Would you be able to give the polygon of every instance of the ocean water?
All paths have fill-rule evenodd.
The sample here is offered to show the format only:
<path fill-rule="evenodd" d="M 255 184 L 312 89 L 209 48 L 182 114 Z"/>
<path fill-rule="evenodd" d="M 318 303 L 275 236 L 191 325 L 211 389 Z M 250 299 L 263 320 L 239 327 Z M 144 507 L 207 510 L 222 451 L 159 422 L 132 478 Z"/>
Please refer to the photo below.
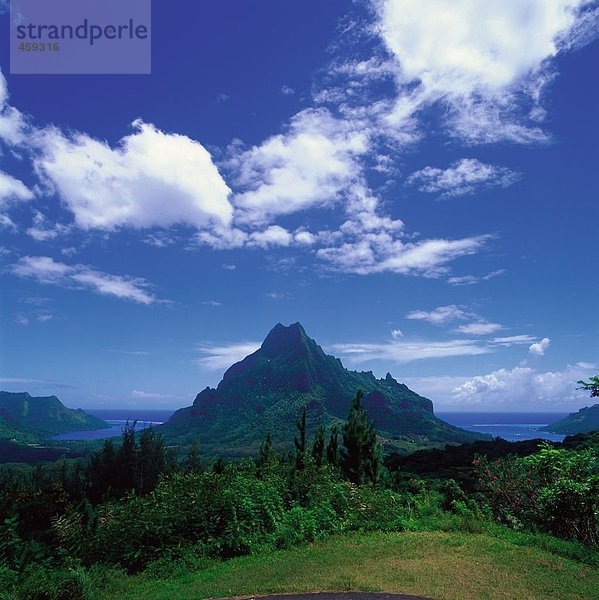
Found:
<path fill-rule="evenodd" d="M 519 441 L 538 438 L 554 441 L 563 441 L 564 435 L 538 431 L 542 427 L 565 417 L 568 413 L 522 413 L 460 412 L 437 412 L 436 416 L 451 424 L 472 431 L 489 434 L 495 437 L 500 437 L 509 441 Z M 127 422 L 137 421 L 136 430 L 166 422 L 174 411 L 164 410 L 124 409 L 120 410 L 92 409 L 85 409 L 88 413 L 105 420 L 112 426 L 108 429 L 93 431 L 82 431 L 63 434 L 54 438 L 58 440 L 93 440 L 120 436 Z"/>
<path fill-rule="evenodd" d="M 531 439 L 545 439 L 551 441 L 562 441 L 565 436 L 563 435 L 539 431 L 540 428 L 566 417 L 569 413 L 560 413 L 536 412 L 532 413 L 460 412 L 437 412 L 436 416 L 451 424 L 471 431 L 490 434 L 494 437 L 499 437 L 509 441 L 521 441 Z"/>
<path fill-rule="evenodd" d="M 148 427 L 161 424 L 169 418 L 173 411 L 147 410 L 142 409 L 124 410 L 85 409 L 87 413 L 102 419 L 106 421 L 110 426 L 110 428 L 93 431 L 76 431 L 70 432 L 56 436 L 51 439 L 64 441 L 87 440 L 93 440 L 104 439 L 114 437 L 120 437 L 128 422 L 131 426 L 135 421 L 135 428 L 137 432 Z"/>

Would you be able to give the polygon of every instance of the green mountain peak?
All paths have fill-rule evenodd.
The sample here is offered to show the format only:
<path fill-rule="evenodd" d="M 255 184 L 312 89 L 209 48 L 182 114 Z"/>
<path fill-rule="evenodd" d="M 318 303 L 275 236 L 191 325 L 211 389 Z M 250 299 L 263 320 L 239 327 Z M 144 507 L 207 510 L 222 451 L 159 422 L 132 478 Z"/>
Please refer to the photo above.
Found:
<path fill-rule="evenodd" d="M 199 436 L 205 449 L 221 454 L 240 455 L 252 453 L 269 432 L 279 448 L 289 447 L 293 439 L 295 420 L 305 405 L 308 410 L 309 429 L 313 430 L 320 425 L 328 426 L 344 421 L 351 400 L 359 388 L 364 392 L 364 405 L 387 444 L 401 449 L 470 441 L 482 437 L 449 425 L 434 416 L 432 402 L 411 390 L 388 373 L 384 379 L 377 379 L 371 371 L 362 372 L 347 370 L 338 358 L 327 354 L 306 332 L 299 322 L 286 326 L 279 323 L 267 335 L 260 348 L 229 368 L 216 389 L 207 387 L 196 396 L 192 406 L 177 411 L 162 428 L 168 438 L 180 441 Z"/>

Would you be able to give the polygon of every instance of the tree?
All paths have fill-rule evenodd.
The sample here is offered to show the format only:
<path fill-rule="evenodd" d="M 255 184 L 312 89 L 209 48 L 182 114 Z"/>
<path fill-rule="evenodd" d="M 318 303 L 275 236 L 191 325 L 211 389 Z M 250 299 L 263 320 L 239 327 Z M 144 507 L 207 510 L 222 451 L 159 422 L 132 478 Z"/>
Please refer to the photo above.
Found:
<path fill-rule="evenodd" d="M 189 473 L 198 474 L 202 472 L 201 456 L 200 447 L 200 443 L 198 438 L 194 438 L 191 444 L 188 449 L 187 456 L 185 462 L 185 471 Z"/>
<path fill-rule="evenodd" d="M 265 439 L 260 446 L 258 456 L 256 461 L 256 465 L 258 468 L 258 472 L 260 475 L 264 468 L 276 461 L 276 455 L 275 451 L 273 447 L 272 438 L 270 433 L 268 433 Z"/>
<path fill-rule="evenodd" d="M 342 454 L 342 463 L 343 471 L 350 480 L 358 485 L 367 482 L 377 483 L 381 459 L 379 446 L 374 425 L 368 418 L 362 403 L 363 391 L 359 389 L 349 409 L 347 422 L 343 429 L 343 440 L 344 450 Z"/>
<path fill-rule="evenodd" d="M 324 457 L 325 443 L 325 430 L 323 425 L 321 425 L 316 432 L 312 448 L 312 455 L 315 465 L 319 467 L 322 465 Z"/>
<path fill-rule="evenodd" d="M 296 449 L 295 462 L 295 466 L 297 470 L 302 470 L 305 466 L 306 438 L 307 440 L 306 431 L 307 408 L 304 405 L 302 415 L 296 423 L 299 434 L 299 440 L 297 436 L 294 439 L 294 444 Z"/>
<path fill-rule="evenodd" d="M 599 375 L 590 377 L 588 382 L 580 380 L 576 382 L 582 386 L 578 388 L 582 390 L 589 391 L 591 397 L 599 397 Z"/>
<path fill-rule="evenodd" d="M 338 437 L 339 431 L 337 425 L 332 426 L 329 440 L 327 448 L 327 462 L 331 465 L 336 467 L 339 463 L 339 444 Z"/>
<path fill-rule="evenodd" d="M 138 494 L 144 496 L 153 491 L 158 483 L 160 475 L 166 471 L 166 463 L 164 442 L 161 435 L 156 433 L 152 427 L 143 430 L 139 436 L 139 446 L 136 453 L 135 478 L 135 489 Z"/>

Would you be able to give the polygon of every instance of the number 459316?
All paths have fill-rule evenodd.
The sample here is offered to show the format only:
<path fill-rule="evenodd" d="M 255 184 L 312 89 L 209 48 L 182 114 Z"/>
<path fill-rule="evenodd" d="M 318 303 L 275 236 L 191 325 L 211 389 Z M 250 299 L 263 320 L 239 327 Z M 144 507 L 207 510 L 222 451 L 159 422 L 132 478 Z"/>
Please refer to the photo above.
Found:
<path fill-rule="evenodd" d="M 26 52 L 34 51 L 32 52 L 47 51 L 60 51 L 60 46 L 58 42 L 50 43 L 41 42 L 39 43 L 27 43 L 23 42 L 18 46 L 18 50 Z"/>

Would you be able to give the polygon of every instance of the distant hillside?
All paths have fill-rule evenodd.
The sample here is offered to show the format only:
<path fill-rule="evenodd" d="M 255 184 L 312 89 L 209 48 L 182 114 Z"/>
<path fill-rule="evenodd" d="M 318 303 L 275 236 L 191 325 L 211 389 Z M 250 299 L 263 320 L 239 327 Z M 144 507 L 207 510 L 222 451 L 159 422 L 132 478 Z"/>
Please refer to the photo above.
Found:
<path fill-rule="evenodd" d="M 434 416 L 432 402 L 397 381 L 389 374 L 383 379 L 376 379 L 372 373 L 346 370 L 338 358 L 326 354 L 318 344 L 308 336 L 300 324 L 296 323 L 287 327 L 277 324 L 268 335 L 259 349 L 228 369 L 216 389 L 208 387 L 198 394 L 192 406 L 178 410 L 161 428 L 169 440 L 186 442 L 197 435 L 205 452 L 233 456 L 253 453 L 269 432 L 277 448 L 290 448 L 295 432 L 295 422 L 305 405 L 308 410 L 308 424 L 312 432 L 320 423 L 328 427 L 345 419 L 350 402 L 359 388 L 364 392 L 364 405 L 375 424 L 385 446 L 406 451 L 420 448 L 491 438 L 452 426 Z"/>
<path fill-rule="evenodd" d="M 5 441 L 13 441 L 23 443 L 35 443 L 40 439 L 36 434 L 23 428 L 15 426 L 6 421 L 7 420 L 0 415 L 0 442 Z"/>
<path fill-rule="evenodd" d="M 37 439 L 45 439 L 63 433 L 79 430 L 96 430 L 110 427 L 105 421 L 89 415 L 80 409 L 75 410 L 65 407 L 56 396 L 40 397 L 33 397 L 27 392 L 12 393 L 2 391 L 0 395 L 0 439 L 27 442 Z"/>
<path fill-rule="evenodd" d="M 592 431 L 599 430 L 599 403 L 592 406 L 583 408 L 576 413 L 572 413 L 567 417 L 561 420 L 546 426 L 543 430 L 561 434 L 568 434 L 587 433 Z"/>

